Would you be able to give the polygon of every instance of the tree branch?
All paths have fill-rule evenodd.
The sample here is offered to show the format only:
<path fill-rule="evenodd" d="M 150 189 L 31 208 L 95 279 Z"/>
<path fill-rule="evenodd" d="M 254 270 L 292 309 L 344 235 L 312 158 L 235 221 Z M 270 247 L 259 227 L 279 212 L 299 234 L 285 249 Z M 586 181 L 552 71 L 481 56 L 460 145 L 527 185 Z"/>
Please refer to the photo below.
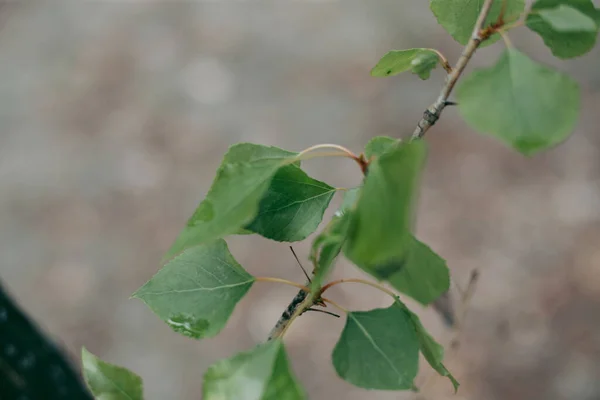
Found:
<path fill-rule="evenodd" d="M 456 65 L 446 77 L 446 82 L 438 98 L 424 113 L 423 117 L 418 123 L 412 136 L 413 139 L 420 138 L 436 123 L 447 104 L 448 106 L 448 99 L 455 85 L 481 42 L 488 38 L 491 32 L 483 30 L 483 26 L 492 6 L 493 0 L 485 0 L 485 1 L 475 25 L 471 38 L 464 49 Z"/>
<path fill-rule="evenodd" d="M 425 112 L 423 117 L 419 122 L 412 136 L 414 138 L 421 138 L 425 133 L 439 118 L 443 110 L 448 104 L 448 98 L 459 78 L 481 42 L 488 38 L 493 32 L 489 30 L 483 30 L 483 26 L 492 6 L 493 0 L 485 0 L 485 1 L 475 25 L 472 36 L 464 49 L 456 65 L 446 77 L 446 82 L 438 98 Z M 319 301 L 319 298 L 311 293 L 307 293 L 303 290 L 300 290 L 287 307 L 268 336 L 268 341 L 282 336 L 288 328 L 292 321 L 305 312 Z"/>

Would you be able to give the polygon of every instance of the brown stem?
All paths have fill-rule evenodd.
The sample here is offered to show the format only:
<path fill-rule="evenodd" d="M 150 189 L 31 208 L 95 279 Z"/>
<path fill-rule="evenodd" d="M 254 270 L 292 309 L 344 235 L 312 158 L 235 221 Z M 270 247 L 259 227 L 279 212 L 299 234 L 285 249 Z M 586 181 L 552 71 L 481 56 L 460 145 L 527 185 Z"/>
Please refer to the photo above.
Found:
<path fill-rule="evenodd" d="M 439 61 L 443 68 L 445 69 L 448 74 L 452 72 L 452 68 L 448 61 L 448 59 L 439 51 L 435 49 L 430 49 L 437 54 Z"/>
<path fill-rule="evenodd" d="M 421 138 L 425 133 L 439 118 L 443 110 L 448 104 L 448 98 L 459 78 L 481 42 L 489 37 L 492 32 L 484 31 L 483 26 L 492 6 L 493 0 L 485 0 L 485 1 L 475 25 L 472 35 L 456 65 L 447 76 L 445 84 L 437 100 L 426 111 L 423 117 L 419 122 L 412 136 L 413 138 Z M 312 293 L 308 293 L 301 289 L 292 300 L 284 311 L 269 335 L 268 340 L 270 340 L 281 337 L 296 318 L 321 301 L 320 297 Z M 352 156 L 347 153 L 345 154 L 358 161 L 363 160 L 359 164 L 365 174 L 369 163 L 362 157 Z"/>
<path fill-rule="evenodd" d="M 482 42 L 489 37 L 489 33 L 483 31 L 483 26 L 492 6 L 493 0 L 485 0 L 471 36 L 452 72 L 447 75 L 446 82 L 438 98 L 424 113 L 423 117 L 418 123 L 412 136 L 413 139 L 421 138 L 438 119 L 446 106 L 450 95 L 457 82 L 476 50 Z"/>
<path fill-rule="evenodd" d="M 333 286 L 343 283 L 359 283 L 373 287 L 389 295 L 395 299 L 396 298 L 396 294 L 379 284 L 374 282 L 368 281 L 363 279 L 351 278 L 342 279 L 330 282 L 322 287 L 320 291 L 321 294 Z"/>

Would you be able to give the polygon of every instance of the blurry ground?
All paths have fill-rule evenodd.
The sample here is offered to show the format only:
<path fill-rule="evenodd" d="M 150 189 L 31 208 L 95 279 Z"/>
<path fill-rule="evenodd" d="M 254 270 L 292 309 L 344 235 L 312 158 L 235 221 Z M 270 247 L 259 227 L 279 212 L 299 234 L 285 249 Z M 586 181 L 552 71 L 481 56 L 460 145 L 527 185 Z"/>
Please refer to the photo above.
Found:
<path fill-rule="evenodd" d="M 147 399 L 200 399 L 202 374 L 209 364 L 263 340 L 295 289 L 261 284 L 242 303 L 219 338 L 197 342 L 174 334 L 140 302 L 127 298 L 158 269 L 160 258 L 208 188 L 223 152 L 236 141 L 252 141 L 298 151 L 315 143 L 338 142 L 358 152 L 372 135 L 407 136 L 425 108 L 436 98 L 444 75 L 438 69 L 426 83 L 409 74 L 387 79 L 370 78 L 369 70 L 389 48 L 436 47 L 455 60 L 461 49 L 435 22 L 425 0 L 329 1 L 288 1 L 198 2 L 61 1 L 8 3 L 0 14 L 0 276 L 24 307 L 74 355 L 84 345 L 106 360 L 129 367 L 144 377 Z M 463 385 L 456 399 L 600 399 L 600 51 L 567 63 L 553 60 L 538 37 L 521 30 L 511 36 L 519 48 L 574 75 L 583 87 L 583 112 L 575 135 L 559 148 L 527 160 L 495 141 L 472 132 L 451 108 L 427 137 L 431 146 L 418 223 L 418 235 L 447 259 L 456 280 L 463 283 L 474 267 L 483 271 L 459 350 L 448 363 Z M 337 379 L 328 358 L 344 321 L 313 313 L 300 319 L 286 338 L 295 370 L 313 399 L 397 399 L 412 395 L 362 391 Z M 303 280 L 286 245 L 257 238 L 236 238 L 230 241 L 233 254 L 251 273 Z M 360 178 L 350 161 L 339 159 L 306 163 L 311 174 L 340 187 L 356 184 Z M 331 294 L 352 309 L 387 305 L 386 299 L 373 291 L 348 285 Z M 423 322 L 446 344 L 452 337 L 431 310 L 422 310 Z M 432 400 L 450 396 L 450 384 L 438 377 L 423 395 Z M 491 64 L 503 46 L 497 44 L 478 53 L 474 65 Z M 350 265 L 342 261 L 336 275 L 359 275 Z M 295 249 L 305 259 L 309 243 L 301 243 Z M 424 367 L 421 383 L 433 372 Z"/>

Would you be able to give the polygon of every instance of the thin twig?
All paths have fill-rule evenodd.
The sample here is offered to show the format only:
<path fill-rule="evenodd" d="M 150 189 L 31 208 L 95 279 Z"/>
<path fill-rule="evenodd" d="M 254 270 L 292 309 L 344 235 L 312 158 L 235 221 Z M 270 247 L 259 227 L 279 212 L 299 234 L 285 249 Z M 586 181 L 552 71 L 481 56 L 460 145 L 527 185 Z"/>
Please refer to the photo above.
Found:
<path fill-rule="evenodd" d="M 452 72 L 452 68 L 448 60 L 439 50 L 435 49 L 429 49 L 437 54 L 439 61 L 442 66 L 446 71 L 448 74 Z"/>
<path fill-rule="evenodd" d="M 476 289 L 477 284 L 479 280 L 479 270 L 476 269 L 471 272 L 468 284 L 464 292 L 461 296 L 461 307 L 460 314 L 456 328 L 459 333 L 466 320 L 467 313 L 470 307 L 470 303 Z"/>
<path fill-rule="evenodd" d="M 375 288 L 389 295 L 395 299 L 397 297 L 395 293 L 381 285 L 374 282 L 369 281 L 361 279 L 353 278 L 348 279 L 342 279 L 330 282 L 322 287 L 321 292 L 322 294 L 328 289 L 333 286 L 343 283 L 359 283 L 367 285 Z"/>
<path fill-rule="evenodd" d="M 284 279 L 272 277 L 256 277 L 254 281 L 280 283 L 299 288 L 304 292 L 310 292 L 310 290 L 307 286 L 291 281 Z"/>
<path fill-rule="evenodd" d="M 471 273 L 465 290 L 461 292 L 460 301 L 461 315 L 455 327 L 454 335 L 449 344 L 449 351 L 446 352 L 445 356 L 445 360 L 451 359 L 457 352 L 460 344 L 459 338 L 462 333 L 467 312 L 469 308 L 471 299 L 476 289 L 479 278 L 479 270 L 475 269 Z M 417 398 L 417 400 L 426 399 L 424 394 L 434 381 L 434 378 L 438 376 L 436 373 L 430 373 L 425 379 L 423 383 L 420 387 L 420 394 Z"/>
<path fill-rule="evenodd" d="M 463 51 L 456 65 L 452 70 L 452 72 L 447 75 L 446 82 L 438 98 L 425 112 L 422 118 L 418 123 L 412 136 L 413 139 L 420 138 L 433 126 L 440 116 L 447 104 L 448 99 L 455 85 L 481 42 L 489 37 L 489 33 L 483 31 L 483 26 L 492 6 L 494 0 L 485 0 L 475 26 L 471 37 Z"/>
<path fill-rule="evenodd" d="M 514 48 L 514 47 L 509 37 L 508 38 L 508 33 L 502 30 L 500 30 L 496 31 L 500 34 L 507 48 L 510 49 Z"/>

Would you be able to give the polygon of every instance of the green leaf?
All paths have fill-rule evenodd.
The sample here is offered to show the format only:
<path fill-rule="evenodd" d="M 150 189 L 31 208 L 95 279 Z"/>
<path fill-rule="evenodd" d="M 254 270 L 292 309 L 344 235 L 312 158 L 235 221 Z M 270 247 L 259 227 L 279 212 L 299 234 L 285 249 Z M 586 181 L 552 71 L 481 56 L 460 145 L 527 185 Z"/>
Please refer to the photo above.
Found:
<path fill-rule="evenodd" d="M 431 52 L 426 52 L 420 54 L 413 62 L 414 65 L 412 69 L 413 73 L 418 75 L 423 81 L 429 79 L 432 70 L 435 69 L 440 61 L 438 54 L 431 54 Z"/>
<path fill-rule="evenodd" d="M 371 76 L 378 77 L 392 76 L 410 70 L 424 80 L 428 79 L 432 70 L 436 68 L 439 62 L 439 58 L 434 50 L 423 48 L 415 48 L 406 50 L 393 50 L 384 55 L 377 64 L 371 71 Z"/>
<path fill-rule="evenodd" d="M 575 8 L 563 5 L 561 5 L 555 8 L 539 10 L 538 15 L 557 32 L 596 32 L 598 29 L 594 20 Z"/>
<path fill-rule="evenodd" d="M 442 376 L 448 377 L 452 384 L 456 392 L 458 389 L 459 383 L 446 368 L 442 362 L 444 355 L 444 348 L 435 341 L 429 334 L 423 326 L 418 316 L 409 310 L 406 309 L 414 325 L 415 330 L 417 334 L 419 345 L 421 352 L 432 368 L 438 372 Z"/>
<path fill-rule="evenodd" d="M 139 376 L 125 368 L 104 362 L 82 347 L 82 358 L 83 374 L 85 381 L 95 398 L 101 400 L 143 400 L 142 380 Z"/>
<path fill-rule="evenodd" d="M 273 240 L 290 242 L 302 240 L 315 231 L 322 220 L 325 211 L 335 193 L 336 189 L 320 181 L 311 178 L 296 165 L 288 165 L 279 169 L 273 178 L 268 189 L 260 202 L 260 208 L 257 216 L 246 228 L 265 237 Z"/>
<path fill-rule="evenodd" d="M 385 136 L 378 136 L 373 138 L 369 141 L 365 147 L 365 157 L 368 161 L 373 157 L 378 157 L 385 153 L 388 150 L 399 143 L 401 140 Z"/>
<path fill-rule="evenodd" d="M 185 251 L 167 264 L 132 296 L 143 301 L 164 321 L 176 332 L 196 339 L 215 336 L 223 328 L 237 303 L 243 298 L 254 282 L 254 278 L 243 269 L 232 256 L 224 240 L 219 239 L 208 244 L 196 246 Z"/>
<path fill-rule="evenodd" d="M 204 376 L 203 399 L 208 400 L 223 400 L 228 399 L 251 400 L 299 400 L 307 398 L 292 372 L 284 346 L 281 340 L 273 340 L 266 343 L 259 345 L 250 351 L 237 354 L 231 358 L 217 362 L 208 369 Z"/>
<path fill-rule="evenodd" d="M 361 187 L 356 187 L 347 190 L 344 194 L 342 203 L 336 214 L 336 215 L 345 214 L 351 211 L 355 206 L 357 202 L 361 189 Z"/>
<path fill-rule="evenodd" d="M 245 143 L 241 143 L 231 147 L 224 157 L 211 187 L 206 197 L 200 204 L 175 242 L 167 253 L 164 259 L 169 259 L 192 246 L 213 241 L 227 235 L 239 233 L 243 227 L 252 221 L 259 211 L 259 204 L 270 184 L 273 177 L 279 168 L 287 164 L 294 163 L 296 154 L 278 148 Z"/>
<path fill-rule="evenodd" d="M 398 267 L 398 271 L 388 278 L 389 283 L 397 290 L 411 297 L 424 305 L 430 304 L 449 289 L 450 283 L 450 278 L 449 271 L 444 260 L 434 252 L 426 245 L 417 239 L 412 237 L 410 248 L 406 258 Z"/>
<path fill-rule="evenodd" d="M 437 19 L 439 24 L 458 42 L 463 45 L 466 45 L 472 34 L 477 20 L 484 2 L 480 0 L 430 0 L 430 6 L 432 11 Z M 524 10 L 525 6 L 525 0 L 496 0 L 493 4 L 489 14 L 484 24 L 485 28 L 496 22 L 501 13 L 504 1 L 506 6 L 504 17 L 504 21 L 510 21 L 517 18 Z M 495 34 L 481 44 L 482 47 L 492 44 L 500 38 L 498 34 Z"/>
<path fill-rule="evenodd" d="M 527 27 L 541 36 L 546 45 L 556 57 L 566 59 L 580 56 L 590 51 L 595 45 L 600 24 L 600 11 L 596 9 L 591 0 L 537 0 L 532 7 L 532 13 L 527 16 L 526 23 Z M 577 33 L 571 29 L 564 29 L 578 24 L 581 28 Z M 590 29 L 590 19 L 594 21 L 595 29 Z"/>
<path fill-rule="evenodd" d="M 311 289 L 313 293 L 319 291 L 323 282 L 327 277 L 333 267 L 335 259 L 339 254 L 344 243 L 347 237 L 350 219 L 350 214 L 355 204 L 360 188 L 353 188 L 346 192 L 341 206 L 327 226 L 314 240 L 312 246 L 310 259 L 315 267 L 314 276 L 311 283 Z"/>
<path fill-rule="evenodd" d="M 457 90 L 457 96 L 460 112 L 465 120 L 476 130 L 496 137 L 524 154 L 529 155 L 551 147 L 565 140 L 574 128 L 579 114 L 580 102 L 580 91 L 577 83 L 566 75 L 536 63 L 517 50 L 507 49 L 496 65 L 490 68 L 476 70 L 468 77 L 463 80 Z"/>
<path fill-rule="evenodd" d="M 355 210 L 352 214 L 348 236 L 343 249 L 346 256 L 360 268 L 382 280 L 397 271 L 395 265 L 404 259 L 410 247 L 412 222 L 419 178 L 425 159 L 426 147 L 422 140 L 406 142 L 398 142 L 370 164 Z"/>
<path fill-rule="evenodd" d="M 408 310 L 396 302 L 386 309 L 376 309 L 364 312 L 360 311 L 348 313 L 346 323 L 338 342 L 333 351 L 332 360 L 335 370 L 341 378 L 359 387 L 370 389 L 393 390 L 411 389 L 418 370 L 418 360 L 419 342 Z"/>

